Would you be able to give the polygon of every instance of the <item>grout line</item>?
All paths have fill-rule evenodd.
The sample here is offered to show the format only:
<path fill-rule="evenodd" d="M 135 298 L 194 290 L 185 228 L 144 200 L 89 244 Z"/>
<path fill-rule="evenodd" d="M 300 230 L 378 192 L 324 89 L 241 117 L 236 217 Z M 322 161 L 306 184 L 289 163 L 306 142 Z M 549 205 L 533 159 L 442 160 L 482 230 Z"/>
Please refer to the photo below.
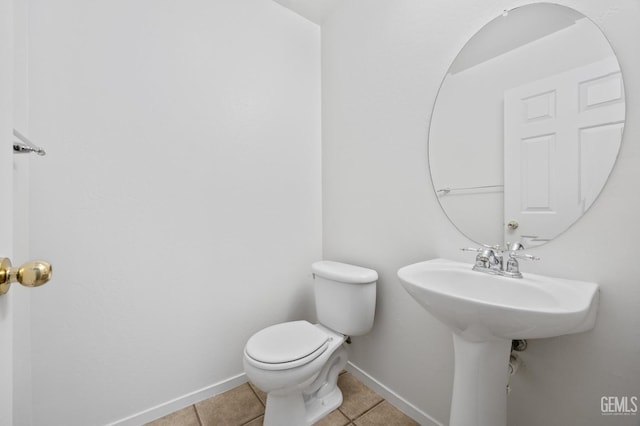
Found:
<path fill-rule="evenodd" d="M 382 400 L 375 404 L 364 412 L 353 419 L 350 421 L 354 422 L 362 417 L 386 401 L 387 400 L 383 399 Z"/>
<path fill-rule="evenodd" d="M 199 426 L 204 426 L 201 419 L 198 411 L 194 403 L 192 406 L 195 412 L 196 416 L 196 417 L 198 421 Z"/>
<path fill-rule="evenodd" d="M 263 412 L 254 418 L 242 424 L 244 425 L 241 426 L 244 426 L 252 422 L 261 417 L 265 415 L 264 409 L 266 408 L 264 403 L 262 401 L 253 387 L 251 383 L 247 382 L 246 384 L 250 389 L 253 394 L 263 408 Z"/>
<path fill-rule="evenodd" d="M 265 404 L 254 389 L 252 385 L 248 383 L 249 386 L 254 395 L 258 400 L 263 407 L 264 408 L 266 408 L 266 406 Z"/>
<path fill-rule="evenodd" d="M 250 423 L 263 416 L 265 415 L 263 414 L 258 415 L 257 417 L 253 418 L 250 420 L 242 424 L 242 426 L 245 426 Z"/>

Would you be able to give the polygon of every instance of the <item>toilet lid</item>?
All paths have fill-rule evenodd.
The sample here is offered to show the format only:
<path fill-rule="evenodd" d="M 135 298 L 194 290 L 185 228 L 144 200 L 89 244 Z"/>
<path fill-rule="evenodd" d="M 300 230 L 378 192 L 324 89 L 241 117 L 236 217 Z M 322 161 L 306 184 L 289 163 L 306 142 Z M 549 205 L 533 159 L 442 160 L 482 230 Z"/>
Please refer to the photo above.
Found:
<path fill-rule="evenodd" d="M 315 353 L 314 359 L 322 353 L 319 349 L 326 345 L 330 337 L 318 328 L 306 321 L 294 321 L 270 326 L 253 335 L 248 341 L 245 348 L 247 355 L 259 362 L 270 364 L 277 364 L 288 363 L 305 358 Z"/>

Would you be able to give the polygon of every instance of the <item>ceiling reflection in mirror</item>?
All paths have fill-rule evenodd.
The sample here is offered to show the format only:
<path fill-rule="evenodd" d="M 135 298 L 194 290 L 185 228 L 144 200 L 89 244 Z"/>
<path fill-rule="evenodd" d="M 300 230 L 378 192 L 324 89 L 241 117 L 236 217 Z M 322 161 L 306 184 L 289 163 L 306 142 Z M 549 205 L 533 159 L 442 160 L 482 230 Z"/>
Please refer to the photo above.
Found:
<path fill-rule="evenodd" d="M 493 245 L 519 241 L 528 248 L 549 242 L 577 221 L 593 203 L 604 186 L 615 163 L 622 138 L 625 114 L 624 88 L 618 61 L 607 39 L 592 21 L 573 9 L 549 3 L 526 5 L 506 12 L 482 28 L 463 48 L 454 61 L 443 81 L 434 106 L 429 133 L 429 162 L 434 188 L 440 203 L 449 218 L 460 231 L 475 242 Z"/>

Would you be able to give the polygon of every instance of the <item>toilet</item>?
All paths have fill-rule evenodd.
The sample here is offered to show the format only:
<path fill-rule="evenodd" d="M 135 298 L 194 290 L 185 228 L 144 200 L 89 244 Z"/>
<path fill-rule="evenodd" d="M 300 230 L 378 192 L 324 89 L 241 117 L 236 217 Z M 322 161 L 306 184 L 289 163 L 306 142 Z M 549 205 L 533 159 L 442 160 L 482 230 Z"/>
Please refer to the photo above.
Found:
<path fill-rule="evenodd" d="M 368 333 L 372 328 L 375 308 L 377 272 L 370 269 L 332 261 L 320 261 L 312 264 L 314 283 L 314 292 L 318 324 L 312 324 L 306 321 L 292 321 L 270 326 L 254 334 L 248 341 L 244 349 L 243 366 L 248 379 L 267 394 L 264 426 L 305 426 L 314 424 L 342 404 L 342 394 L 337 385 L 338 376 L 347 364 L 347 353 L 345 343 L 349 336 L 358 336 Z"/>

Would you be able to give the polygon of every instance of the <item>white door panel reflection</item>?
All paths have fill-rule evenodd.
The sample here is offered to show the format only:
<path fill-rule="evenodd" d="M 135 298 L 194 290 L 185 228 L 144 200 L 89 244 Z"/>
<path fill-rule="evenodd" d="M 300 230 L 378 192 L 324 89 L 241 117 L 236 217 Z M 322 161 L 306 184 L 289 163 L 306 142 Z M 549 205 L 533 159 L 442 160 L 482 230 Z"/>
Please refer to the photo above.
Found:
<path fill-rule="evenodd" d="M 551 240 L 575 222 L 591 205 L 605 184 L 617 156 L 620 144 L 624 118 L 623 90 L 621 77 L 615 56 L 507 90 L 504 96 L 504 196 L 505 240 L 524 241 L 526 246 L 534 246 Z M 517 229 L 510 229 L 506 224 L 514 219 L 519 225 Z"/>
<path fill-rule="evenodd" d="M 440 204 L 453 224 L 474 242 L 495 245 L 523 238 L 525 245 L 539 245 L 554 238 L 578 220 L 593 203 L 604 186 L 615 162 L 621 141 L 625 115 L 624 89 L 619 66 L 613 50 L 597 25 L 577 11 L 557 4 L 537 3 L 516 8 L 490 22 L 472 37 L 456 57 L 442 83 L 433 110 L 429 132 L 429 163 L 433 184 Z"/>

